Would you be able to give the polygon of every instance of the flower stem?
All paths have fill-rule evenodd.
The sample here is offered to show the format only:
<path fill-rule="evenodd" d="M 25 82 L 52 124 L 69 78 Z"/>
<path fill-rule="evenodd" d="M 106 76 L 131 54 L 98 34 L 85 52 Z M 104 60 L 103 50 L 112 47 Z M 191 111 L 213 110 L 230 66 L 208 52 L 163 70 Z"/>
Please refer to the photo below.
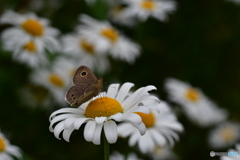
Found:
<path fill-rule="evenodd" d="M 109 160 L 109 144 L 107 140 L 104 132 L 103 132 L 102 136 L 103 138 L 104 143 L 103 141 L 104 144 L 104 160 Z"/>

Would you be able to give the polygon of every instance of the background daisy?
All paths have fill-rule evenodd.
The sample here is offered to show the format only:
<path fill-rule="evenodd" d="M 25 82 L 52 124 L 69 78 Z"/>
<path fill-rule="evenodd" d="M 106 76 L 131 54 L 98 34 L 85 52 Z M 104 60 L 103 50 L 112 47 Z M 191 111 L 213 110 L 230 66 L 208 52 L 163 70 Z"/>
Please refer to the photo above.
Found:
<path fill-rule="evenodd" d="M 214 148 L 215 149 L 219 149 L 228 147 L 236 143 L 240 138 L 240 124 L 238 123 L 230 122 L 227 122 L 220 124 L 213 129 L 211 131 L 209 135 L 208 140 L 210 147 Z"/>
<path fill-rule="evenodd" d="M 78 26 L 79 33 L 90 43 L 94 44 L 95 47 L 96 45 L 96 49 L 102 52 L 107 52 L 114 58 L 126 61 L 129 63 L 133 63 L 135 61 L 136 57 L 140 55 L 140 46 L 131 41 L 126 37 L 124 36 L 117 30 L 107 21 L 99 21 L 92 18 L 86 15 L 82 15 L 78 18 L 82 24 Z"/>
<path fill-rule="evenodd" d="M 137 157 L 137 155 L 133 153 L 129 153 L 125 159 L 125 156 L 116 151 L 114 152 L 110 155 L 109 160 L 143 160 L 141 158 Z"/>
<path fill-rule="evenodd" d="M 222 156 L 221 155 L 220 160 L 239 160 L 240 146 L 240 144 L 236 144 L 236 148 L 235 146 L 236 149 L 230 149 L 229 148 L 228 153 L 230 152 L 234 152 L 238 154 L 237 156 Z"/>
<path fill-rule="evenodd" d="M 162 100 L 159 106 L 160 113 L 159 114 L 153 111 L 149 114 L 139 113 L 135 113 L 141 116 L 142 120 L 146 127 L 146 132 L 144 135 L 140 135 L 137 131 L 132 125 L 127 123 L 123 123 L 118 126 L 118 133 L 120 137 L 130 137 L 129 140 L 129 145 L 133 147 L 137 143 L 139 148 L 142 153 L 152 153 L 157 146 L 162 147 L 171 146 L 171 148 L 174 144 L 174 140 L 178 140 L 179 138 L 177 132 L 182 132 L 183 128 L 182 124 L 177 121 L 176 117 L 172 112 L 167 104 L 163 101 Z"/>
<path fill-rule="evenodd" d="M 0 159 L 3 160 L 14 160 L 13 156 L 14 157 L 19 158 L 19 160 L 22 156 L 21 152 L 20 154 L 20 149 L 18 147 L 11 144 L 10 143 L 6 138 L 3 133 L 0 132 Z"/>
<path fill-rule="evenodd" d="M 131 17 L 135 17 L 141 20 L 142 21 L 144 21 L 151 16 L 161 21 L 165 21 L 168 20 L 168 13 L 172 13 L 176 8 L 176 2 L 174 1 L 168 0 L 170 1 L 160 0 L 125 0 L 124 3 L 125 1 L 128 5 L 127 14 Z"/>
<path fill-rule="evenodd" d="M 190 84 L 182 82 L 182 81 L 176 79 L 170 78 L 172 79 L 167 79 L 165 82 L 165 88 L 167 92 L 169 95 L 169 99 L 172 101 L 177 103 L 181 105 L 184 111 L 184 112 L 189 119 L 195 123 L 203 127 L 207 127 L 216 124 L 223 121 L 227 118 L 228 114 L 226 110 L 218 108 L 218 106 L 211 101 L 204 95 L 200 89 L 192 87 Z"/>

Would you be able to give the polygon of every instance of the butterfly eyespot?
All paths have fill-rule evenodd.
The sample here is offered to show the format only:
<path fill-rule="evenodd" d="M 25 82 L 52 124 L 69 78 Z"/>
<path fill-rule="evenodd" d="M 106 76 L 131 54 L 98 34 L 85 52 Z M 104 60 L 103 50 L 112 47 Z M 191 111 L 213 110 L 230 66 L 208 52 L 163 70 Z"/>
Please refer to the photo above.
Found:
<path fill-rule="evenodd" d="M 80 75 L 82 77 L 84 77 L 89 73 L 85 70 L 81 72 Z"/>
<path fill-rule="evenodd" d="M 71 98 L 74 100 L 77 98 L 75 97 Z"/>
<path fill-rule="evenodd" d="M 76 95 L 72 94 L 71 97 L 74 97 Z"/>

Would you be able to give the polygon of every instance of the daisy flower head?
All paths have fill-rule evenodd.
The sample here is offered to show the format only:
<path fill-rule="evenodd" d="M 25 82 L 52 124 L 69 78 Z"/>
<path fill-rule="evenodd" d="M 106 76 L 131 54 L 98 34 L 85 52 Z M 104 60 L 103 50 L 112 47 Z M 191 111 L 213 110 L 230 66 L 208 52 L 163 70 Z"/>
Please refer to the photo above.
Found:
<path fill-rule="evenodd" d="M 50 131 L 53 132 L 56 138 L 60 139 L 61 132 L 64 140 L 68 141 L 72 132 L 79 129 L 85 122 L 86 124 L 84 130 L 84 137 L 86 141 L 99 145 L 102 129 L 103 127 L 107 141 L 111 144 L 117 142 L 117 126 L 116 122 L 120 122 L 125 121 L 134 125 L 140 132 L 140 134 L 144 134 L 146 130 L 145 126 L 142 121 L 140 116 L 133 112 L 138 112 L 149 113 L 151 108 L 158 111 L 157 105 L 159 101 L 156 97 L 149 95 L 148 91 L 156 89 L 154 86 L 148 86 L 140 88 L 129 96 L 129 90 L 135 85 L 132 83 L 124 83 L 120 88 L 120 84 L 111 84 L 108 88 L 107 92 L 102 92 L 96 97 L 81 105 L 77 108 L 63 108 L 52 113 L 50 117 Z"/>
<path fill-rule="evenodd" d="M 240 143 L 236 144 L 235 148 L 237 149 L 230 149 L 229 148 L 228 153 L 231 153 L 234 152 L 239 154 L 236 156 L 222 156 L 221 155 L 220 160 L 240 160 L 240 155 L 239 157 L 240 151 L 240 144 L 238 144 Z"/>
<path fill-rule="evenodd" d="M 82 24 L 78 26 L 79 33 L 89 42 L 93 44 L 96 48 L 98 50 L 102 52 L 107 52 L 114 58 L 126 61 L 129 63 L 133 63 L 135 60 L 138 55 L 139 57 L 140 51 L 140 47 L 136 44 L 128 39 L 128 38 L 124 36 L 117 30 L 107 21 L 99 21 L 92 18 L 86 15 L 81 15 L 79 19 Z"/>
<path fill-rule="evenodd" d="M 63 72 L 66 71 L 65 65 L 64 64 L 60 66 L 62 67 L 53 67 L 50 69 L 45 68 L 41 68 L 35 71 L 31 76 L 31 80 L 33 84 L 39 85 L 44 87 L 48 89 L 51 95 L 58 104 L 62 105 L 66 105 L 68 104 L 64 101 L 65 91 L 67 90 L 71 83 L 71 75 L 70 71 L 68 72 Z"/>
<path fill-rule="evenodd" d="M 125 156 L 116 151 L 114 152 L 110 155 L 109 160 L 143 160 L 139 158 L 138 158 L 136 154 L 134 153 L 129 153 L 125 159 Z"/>
<path fill-rule="evenodd" d="M 20 62 L 25 64 L 31 67 L 36 68 L 47 63 L 47 59 L 45 54 L 43 48 L 38 48 L 37 42 L 35 40 L 31 40 L 27 42 L 23 42 L 19 41 L 20 42 L 8 40 L 7 41 L 3 41 L 3 47 L 5 50 L 13 52 L 13 59 Z"/>
<path fill-rule="evenodd" d="M 168 20 L 168 13 L 171 13 L 176 10 L 176 2 L 171 0 L 170 1 L 160 0 L 123 0 L 128 4 L 128 8 L 127 13 L 130 17 L 135 17 L 142 21 L 145 21 L 147 18 L 152 17 L 153 17 L 161 21 L 165 21 Z"/>
<path fill-rule="evenodd" d="M 14 160 L 14 158 L 12 157 L 21 158 L 22 156 L 20 152 L 20 150 L 17 146 L 10 144 L 10 142 L 6 138 L 3 133 L 0 132 L 0 159 L 3 160 Z"/>
<path fill-rule="evenodd" d="M 32 12 L 24 14 L 20 14 L 10 10 L 6 10 L 0 19 L 0 23 L 5 24 L 9 24 L 13 25 L 13 26 L 3 31 L 2 36 L 2 40 L 5 41 L 14 41 L 10 43 L 15 43 L 26 44 L 32 42 L 34 42 L 30 48 L 34 48 L 33 46 L 35 45 L 35 47 L 38 51 L 42 51 L 45 49 L 49 50 L 51 52 L 59 51 L 60 50 L 60 46 L 57 37 L 59 35 L 59 31 L 56 29 L 49 26 L 49 22 L 47 19 L 38 17 L 33 13 Z"/>
<path fill-rule="evenodd" d="M 181 105 L 187 117 L 195 123 L 199 125 L 199 126 L 206 127 L 216 124 L 223 121 L 227 119 L 228 114 L 226 110 L 218 108 L 218 106 L 210 100 L 204 95 L 200 89 L 193 87 L 188 83 L 183 82 L 179 80 L 171 78 L 170 78 L 165 81 L 165 88 L 167 92 L 169 95 L 169 99 L 174 102 Z"/>
<path fill-rule="evenodd" d="M 152 153 L 157 146 L 162 147 L 170 146 L 171 148 L 174 144 L 174 140 L 179 140 L 179 136 L 178 136 L 177 132 L 181 132 L 183 131 L 183 127 L 181 123 L 177 121 L 176 117 L 170 109 L 167 103 L 163 101 L 162 100 L 158 107 L 160 111 L 160 113 L 159 114 L 153 111 L 150 112 L 150 114 L 134 112 L 142 118 L 142 120 L 146 127 L 146 132 L 144 135 L 140 135 L 137 131 L 132 125 L 127 123 L 123 123 L 118 126 L 118 133 L 120 137 L 126 137 L 130 136 L 129 141 L 129 145 L 133 147 L 137 143 L 139 148 L 142 153 Z"/>
<path fill-rule="evenodd" d="M 220 124 L 210 132 L 208 139 L 208 140 L 210 147 L 214 148 L 215 149 L 220 149 L 228 147 L 236 143 L 240 138 L 240 124 L 235 122 L 225 122 L 221 124 Z"/>
<path fill-rule="evenodd" d="M 150 158 L 151 156 L 153 160 L 165 160 L 172 159 L 170 160 L 177 159 L 175 154 L 173 152 L 171 148 L 167 147 L 161 148 L 163 147 L 156 147 L 152 153 L 150 154 Z"/>
<path fill-rule="evenodd" d="M 100 73 L 101 74 L 107 71 L 110 67 L 109 60 L 108 62 L 107 56 L 102 50 L 96 49 L 98 48 L 94 45 L 96 44 L 91 43 L 84 38 L 83 36 L 78 33 L 76 34 L 69 34 L 62 37 L 63 47 L 63 53 L 67 55 L 71 55 L 79 64 L 88 66 L 91 69 Z"/>

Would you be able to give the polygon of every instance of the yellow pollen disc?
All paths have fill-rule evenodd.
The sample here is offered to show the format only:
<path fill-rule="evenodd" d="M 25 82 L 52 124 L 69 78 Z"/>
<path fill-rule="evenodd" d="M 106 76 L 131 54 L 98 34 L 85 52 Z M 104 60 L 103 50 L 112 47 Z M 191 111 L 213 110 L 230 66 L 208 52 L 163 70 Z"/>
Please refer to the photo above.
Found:
<path fill-rule="evenodd" d="M 83 40 L 80 41 L 80 47 L 82 48 L 88 53 L 92 55 L 96 54 L 94 52 L 94 46 L 83 39 Z"/>
<path fill-rule="evenodd" d="M 141 116 L 143 122 L 147 128 L 151 127 L 155 125 L 155 117 L 152 111 L 150 114 L 146 114 L 141 112 L 134 112 L 137 114 L 140 116 Z"/>
<path fill-rule="evenodd" d="M 23 48 L 28 51 L 31 52 L 36 52 L 36 46 L 34 42 L 33 41 L 29 41 L 31 42 L 26 43 Z"/>
<path fill-rule="evenodd" d="M 43 35 L 43 31 L 44 29 L 42 25 L 36 20 L 32 19 L 30 19 L 26 20 L 26 21 L 22 23 L 22 27 L 25 31 L 34 36 L 41 36 Z"/>
<path fill-rule="evenodd" d="M 199 100 L 200 96 L 199 92 L 195 89 L 191 88 L 189 88 L 186 93 L 185 95 L 188 100 L 195 102 L 198 100 Z"/>
<path fill-rule="evenodd" d="M 236 136 L 236 132 L 230 127 L 226 127 L 224 128 L 220 131 L 221 138 L 222 137 L 225 141 L 229 142 L 227 141 L 232 141 Z"/>
<path fill-rule="evenodd" d="M 49 82 L 58 87 L 63 87 L 64 86 L 64 82 L 62 78 L 56 74 L 51 74 L 51 76 L 50 74 L 48 78 Z"/>
<path fill-rule="evenodd" d="M 115 42 L 118 38 L 118 33 L 115 29 L 111 28 L 106 28 L 102 30 L 101 33 L 101 34 L 107 38 L 112 42 Z"/>
<path fill-rule="evenodd" d="M 102 117 L 109 117 L 113 115 L 118 113 L 122 113 L 123 111 L 123 109 L 121 105 L 117 100 L 107 97 L 102 97 L 104 98 L 98 98 L 90 102 L 87 107 L 85 111 L 85 116 L 89 118 Z"/>
<path fill-rule="evenodd" d="M 143 2 L 142 0 L 141 7 L 142 7 L 147 10 L 153 10 L 154 9 L 156 4 L 155 3 L 154 1 L 150 0 L 144 0 Z"/>
<path fill-rule="evenodd" d="M 3 138 L 0 138 L 0 152 L 3 152 L 5 150 L 6 146 L 6 144 Z"/>

